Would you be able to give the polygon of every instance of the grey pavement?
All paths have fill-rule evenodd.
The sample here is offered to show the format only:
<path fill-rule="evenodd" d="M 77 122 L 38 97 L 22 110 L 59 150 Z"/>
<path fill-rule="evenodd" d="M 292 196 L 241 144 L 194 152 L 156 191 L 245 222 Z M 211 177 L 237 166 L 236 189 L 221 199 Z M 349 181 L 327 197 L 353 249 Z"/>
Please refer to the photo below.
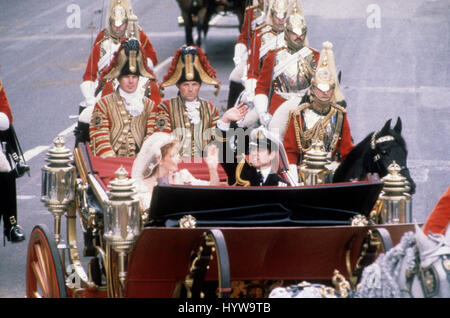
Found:
<path fill-rule="evenodd" d="M 385 0 L 373 1 L 361 0 L 323 1 L 303 0 L 310 46 L 320 50 L 323 41 L 333 42 L 337 66 L 342 72 L 342 89 L 348 104 L 348 117 L 354 141 L 359 142 L 370 132 L 380 129 L 387 119 L 401 117 L 403 124 L 403 134 L 408 146 L 408 165 L 417 184 L 417 192 L 413 198 L 414 217 L 419 222 L 423 222 L 450 183 L 450 124 L 449 29 L 450 13 L 448 0 Z M 23 147 L 30 159 L 32 178 L 26 176 L 18 180 L 18 218 L 28 237 L 34 226 L 42 223 L 53 229 L 52 217 L 40 201 L 41 171 L 47 149 L 51 146 L 53 138 L 61 132 L 65 133 L 68 147 L 73 147 L 74 139 L 70 127 L 75 124 L 78 105 L 82 98 L 79 87 L 94 37 L 104 24 L 103 7 L 107 7 L 108 1 L 73 0 L 69 1 L 55 0 L 36 1 L 30 0 L 0 0 L 0 74 L 13 110 L 15 126 Z M 173 0 L 133 0 L 133 5 L 141 26 L 149 36 L 162 64 L 184 41 L 184 30 L 177 25 L 178 8 Z M 228 94 L 228 76 L 232 69 L 233 47 L 238 34 L 237 29 L 211 29 L 204 48 L 223 85 L 219 95 L 215 97 L 211 88 L 202 88 L 202 95 L 223 110 Z M 0 247 L 0 298 L 25 297 L 25 272 L 27 242 Z M 71 13 L 68 9 L 73 3 L 81 9 L 80 28 L 68 28 L 67 21 Z M 166 64 L 159 66 L 157 74 L 161 79 L 167 68 Z"/>

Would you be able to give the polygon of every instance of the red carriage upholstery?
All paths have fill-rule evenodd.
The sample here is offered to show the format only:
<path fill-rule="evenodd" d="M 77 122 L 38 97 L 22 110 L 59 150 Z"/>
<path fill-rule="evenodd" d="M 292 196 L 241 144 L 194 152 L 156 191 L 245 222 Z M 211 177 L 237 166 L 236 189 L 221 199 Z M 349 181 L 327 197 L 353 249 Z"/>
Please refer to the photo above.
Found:
<path fill-rule="evenodd" d="M 118 157 L 108 158 L 103 158 L 93 155 L 88 142 L 86 144 L 86 150 L 93 172 L 97 174 L 102 183 L 103 186 L 108 185 L 115 177 L 115 171 L 122 166 L 128 171 L 130 178 L 133 163 L 135 158 Z M 209 180 L 209 171 L 206 163 L 203 158 L 198 158 L 196 159 L 183 159 L 179 165 L 179 169 L 187 169 L 192 175 L 198 179 Z M 226 174 L 222 167 L 219 164 L 218 170 L 220 181 L 226 182 L 227 178 Z"/>

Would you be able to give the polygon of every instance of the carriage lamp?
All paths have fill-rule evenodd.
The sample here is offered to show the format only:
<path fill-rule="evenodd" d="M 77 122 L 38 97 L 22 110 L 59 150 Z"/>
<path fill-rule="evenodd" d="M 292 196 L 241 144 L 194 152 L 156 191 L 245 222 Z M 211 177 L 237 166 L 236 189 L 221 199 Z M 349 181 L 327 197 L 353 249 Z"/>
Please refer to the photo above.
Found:
<path fill-rule="evenodd" d="M 327 153 L 323 149 L 323 143 L 320 141 L 315 141 L 312 145 L 311 149 L 306 152 L 305 157 L 305 166 L 301 166 L 301 177 L 305 185 L 313 185 L 322 184 L 326 183 L 331 182 L 331 172 L 326 166 L 328 163 L 327 157 Z"/>
<path fill-rule="evenodd" d="M 381 208 L 380 215 L 381 223 L 394 224 L 410 222 L 407 207 L 407 198 L 405 197 L 406 185 L 405 178 L 400 174 L 401 168 L 395 161 L 388 166 L 388 174 L 382 178 L 384 185 L 379 198 L 382 206 Z"/>
<path fill-rule="evenodd" d="M 69 206 L 74 202 L 75 192 L 75 184 L 76 180 L 75 167 L 71 164 L 72 160 L 72 154 L 69 149 L 65 147 L 65 141 L 62 136 L 58 136 L 53 140 L 54 146 L 47 153 L 47 163 L 42 169 L 42 177 L 41 200 L 53 215 L 54 217 L 54 233 L 56 244 L 60 243 L 61 233 L 61 217 L 67 210 Z"/>
<path fill-rule="evenodd" d="M 132 196 L 135 194 L 133 181 L 127 177 L 128 173 L 122 166 L 115 172 L 116 178 L 108 185 L 110 197 L 106 205 L 106 212 L 104 216 L 104 236 L 105 240 L 118 254 L 118 261 L 119 281 L 123 290 L 125 283 L 127 271 L 126 264 L 128 253 L 132 248 L 137 237 L 140 233 L 140 224 L 139 201 Z"/>

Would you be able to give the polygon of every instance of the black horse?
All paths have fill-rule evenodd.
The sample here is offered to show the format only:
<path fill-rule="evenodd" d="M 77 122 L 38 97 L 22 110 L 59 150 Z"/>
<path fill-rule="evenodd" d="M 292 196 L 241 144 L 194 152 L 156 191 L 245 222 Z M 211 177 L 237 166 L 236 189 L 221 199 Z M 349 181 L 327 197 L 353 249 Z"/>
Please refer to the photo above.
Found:
<path fill-rule="evenodd" d="M 238 0 L 177 0 L 178 5 L 179 5 L 184 23 L 186 45 L 194 45 L 193 34 L 193 27 L 197 25 L 197 34 L 198 36 L 195 45 L 201 46 L 202 42 L 202 37 L 206 37 L 209 27 L 209 23 L 213 15 L 222 12 L 231 12 L 237 15 L 239 22 L 239 31 L 243 23 L 246 5 L 246 1 Z"/>
<path fill-rule="evenodd" d="M 414 194 L 416 185 L 411 177 L 406 163 L 407 159 L 407 150 L 406 143 L 401 135 L 402 125 L 401 119 L 399 117 L 395 126 L 391 130 L 391 119 L 389 119 L 381 130 L 370 134 L 353 149 L 335 171 L 333 179 L 333 183 L 340 182 L 344 182 L 354 180 L 365 180 L 368 174 L 372 174 L 376 173 L 381 178 L 388 174 L 388 167 L 394 160 L 401 168 L 401 174 L 409 181 L 410 193 Z"/>

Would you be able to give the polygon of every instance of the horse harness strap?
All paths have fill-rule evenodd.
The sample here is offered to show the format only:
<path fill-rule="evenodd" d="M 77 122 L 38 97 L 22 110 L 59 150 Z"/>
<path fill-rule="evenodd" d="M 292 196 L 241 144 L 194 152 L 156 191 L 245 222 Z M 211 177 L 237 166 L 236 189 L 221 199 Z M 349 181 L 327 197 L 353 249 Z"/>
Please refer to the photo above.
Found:
<path fill-rule="evenodd" d="M 412 286 L 414 278 L 416 274 L 420 282 L 423 293 L 425 298 L 429 298 L 437 296 L 440 288 L 439 283 L 439 276 L 436 270 L 432 264 L 426 267 L 420 267 L 420 257 L 418 248 L 416 246 L 415 250 L 414 267 L 412 270 L 407 270 L 405 274 L 406 276 L 406 291 L 411 295 Z M 441 255 L 440 258 L 441 258 L 442 266 L 446 273 L 447 281 L 450 285 L 450 255 Z"/>
<path fill-rule="evenodd" d="M 377 131 L 373 133 L 371 137 L 371 148 L 374 152 L 376 150 L 376 146 L 377 144 L 389 141 L 392 141 L 396 139 L 394 137 L 389 135 L 380 137 L 381 138 L 377 138 L 379 131 Z M 379 153 L 375 154 L 373 159 L 376 164 L 381 157 Z"/>

